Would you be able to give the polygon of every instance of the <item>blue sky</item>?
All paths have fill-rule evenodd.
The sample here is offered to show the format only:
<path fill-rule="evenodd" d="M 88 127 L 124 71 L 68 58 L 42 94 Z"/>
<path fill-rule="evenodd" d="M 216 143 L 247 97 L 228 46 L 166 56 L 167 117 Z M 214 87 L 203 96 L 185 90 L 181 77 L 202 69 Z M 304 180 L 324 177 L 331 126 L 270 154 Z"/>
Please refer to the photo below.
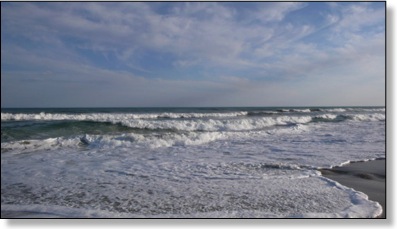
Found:
<path fill-rule="evenodd" d="M 102 3 L 96 2 L 78 3 L 7 3 L 1 2 L 1 107 L 83 107 L 220 106 L 348 106 L 385 105 L 385 4 L 381 2 L 258 2 L 250 3 L 236 2 L 188 2 L 156 3 L 144 2 Z"/>

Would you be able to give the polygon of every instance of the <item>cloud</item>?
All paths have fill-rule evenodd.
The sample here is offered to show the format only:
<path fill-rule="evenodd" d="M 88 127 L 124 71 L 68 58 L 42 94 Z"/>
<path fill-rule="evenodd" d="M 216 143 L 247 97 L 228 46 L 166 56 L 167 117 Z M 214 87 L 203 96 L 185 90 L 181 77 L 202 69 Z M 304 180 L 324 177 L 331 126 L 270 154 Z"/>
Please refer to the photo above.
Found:
<path fill-rule="evenodd" d="M 201 2 L 149 3 L 132 2 L 112 3 L 108 2 L 70 3 L 2 3 L 1 29 L 2 43 L 1 51 L 2 61 L 2 103 L 11 104 L 12 96 L 15 101 L 45 101 L 49 94 L 55 93 L 54 100 L 47 103 L 53 106 L 59 101 L 73 105 L 73 101 L 82 105 L 94 100 L 97 105 L 105 106 L 109 103 L 131 105 L 193 105 L 240 104 L 260 105 L 273 104 L 295 105 L 302 101 L 316 103 L 315 95 L 307 91 L 308 84 L 319 89 L 321 85 L 331 85 L 324 89 L 332 102 L 333 93 L 344 87 L 341 82 L 356 85 L 352 101 L 361 101 L 358 95 L 367 91 L 376 93 L 377 103 L 384 101 L 378 97 L 385 91 L 382 86 L 384 73 L 384 8 L 376 3 L 343 3 L 329 4 L 315 3 L 325 8 L 318 7 L 313 3 L 288 2 L 238 3 Z M 370 83 L 380 89 L 378 93 L 370 87 Z M 38 89 L 41 93 L 33 94 Z"/>
<path fill-rule="evenodd" d="M 258 19 L 263 22 L 280 21 L 284 19 L 285 15 L 286 15 L 290 12 L 303 8 L 306 4 L 302 2 L 274 2 L 276 3 L 267 5 L 262 5 L 260 6 L 260 10 L 254 14 L 254 17 Z"/>
<path fill-rule="evenodd" d="M 227 67 L 244 66 L 253 61 L 243 57 L 254 50 L 257 42 L 263 41 L 264 37 L 272 35 L 274 30 L 261 25 L 250 25 L 242 24 L 236 20 L 238 12 L 236 8 L 228 7 L 218 3 L 186 3 L 174 4 L 171 15 L 157 12 L 148 4 L 134 3 L 113 4 L 109 3 L 73 3 L 64 8 L 60 7 L 60 4 L 27 4 L 6 5 L 5 18 L 13 18 L 12 22 L 4 19 L 4 25 L 8 33 L 22 35 L 27 39 L 35 40 L 46 43 L 51 39 L 61 43 L 73 41 L 74 48 L 82 47 L 104 52 L 115 52 L 121 61 L 127 62 L 136 59 L 142 51 L 149 50 L 165 54 L 171 54 L 175 56 L 175 62 L 186 61 L 204 64 L 209 66 L 220 65 Z M 285 14 L 297 8 L 298 4 L 293 3 L 283 4 L 268 4 L 256 11 L 250 20 L 260 20 L 265 22 L 282 20 Z"/>

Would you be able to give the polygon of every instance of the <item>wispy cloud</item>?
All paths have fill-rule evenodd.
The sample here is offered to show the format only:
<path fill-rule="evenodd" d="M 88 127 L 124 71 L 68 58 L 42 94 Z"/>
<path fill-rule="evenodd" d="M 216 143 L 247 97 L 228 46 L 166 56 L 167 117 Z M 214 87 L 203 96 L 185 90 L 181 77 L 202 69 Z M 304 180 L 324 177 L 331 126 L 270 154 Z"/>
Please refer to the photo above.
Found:
<path fill-rule="evenodd" d="M 256 100 L 251 104 L 264 105 L 259 98 L 278 92 L 270 88 L 288 88 L 291 84 L 302 85 L 297 89 L 302 95 L 302 100 L 310 97 L 303 87 L 309 81 L 331 85 L 342 77 L 353 84 L 359 82 L 362 88 L 368 88 L 368 82 L 376 83 L 377 87 L 383 83 L 384 67 L 384 6 L 380 3 L 337 3 L 333 4 L 301 2 L 241 3 L 196 2 L 154 3 L 125 2 L 121 3 L 100 3 L 96 2 L 82 3 L 2 3 L 1 29 L 2 43 L 1 53 L 2 77 L 2 96 L 10 92 L 3 93 L 3 82 L 11 88 L 11 83 L 28 78 L 28 71 L 38 83 L 41 79 L 56 87 L 67 81 L 74 83 L 95 82 L 107 82 L 109 91 L 121 101 L 124 96 L 128 98 L 139 98 L 139 94 L 129 90 L 154 93 L 145 97 L 148 105 L 178 101 L 181 96 L 200 105 L 211 105 L 222 104 L 222 100 L 203 102 L 208 95 L 233 98 L 244 104 L 250 99 Z M 297 104 L 299 99 L 290 102 L 288 93 L 279 93 L 280 102 Z M 105 86 L 94 86 L 91 93 L 98 93 Z M 78 87 L 82 95 L 91 89 Z M 358 95 L 351 101 L 361 101 Z M 338 90 L 330 87 L 329 94 Z M 376 103 L 383 102 L 377 98 Z M 378 94 L 383 94 L 382 88 Z M 189 88 L 184 90 L 177 87 Z"/>

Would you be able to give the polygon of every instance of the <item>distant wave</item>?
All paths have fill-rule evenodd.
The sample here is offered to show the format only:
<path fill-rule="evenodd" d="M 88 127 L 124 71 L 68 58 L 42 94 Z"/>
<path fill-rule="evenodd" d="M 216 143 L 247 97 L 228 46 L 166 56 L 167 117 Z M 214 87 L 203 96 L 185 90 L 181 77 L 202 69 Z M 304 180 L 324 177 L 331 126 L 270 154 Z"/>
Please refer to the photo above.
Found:
<path fill-rule="evenodd" d="M 211 116 L 216 118 L 210 118 L 209 114 L 200 114 L 202 118 L 172 118 L 164 119 L 155 114 L 151 120 L 147 114 L 140 114 L 137 119 L 136 114 L 102 114 L 98 113 L 88 114 L 49 114 L 45 113 L 37 114 L 19 114 L 1 113 L 2 121 L 45 121 L 45 123 L 35 122 L 27 124 L 32 129 L 21 129 L 15 128 L 6 123 L 2 127 L 2 140 L 8 141 L 22 139 L 27 136 L 37 138 L 68 136 L 87 133 L 89 134 L 138 133 L 157 131 L 207 131 L 212 132 L 245 131 L 262 130 L 274 126 L 292 126 L 302 124 L 325 122 L 336 122 L 349 121 L 366 122 L 385 121 L 385 114 L 380 113 L 358 114 L 344 114 L 333 113 L 306 115 L 272 115 L 256 114 L 257 118 L 248 113 L 243 117 L 243 112 L 238 113 L 227 113 L 223 114 L 225 118 L 217 118 L 220 116 Z M 199 117 L 194 112 L 189 117 Z"/>
<path fill-rule="evenodd" d="M 55 114 L 47 114 L 45 113 L 36 115 L 32 114 L 7 114 L 2 113 L 2 121 L 15 120 L 19 121 L 24 120 L 37 120 L 58 121 L 62 120 L 81 121 L 103 122 L 107 122 L 115 124 L 121 124 L 128 127 L 142 129 L 162 129 L 194 131 L 228 131 L 251 130 L 277 125 L 286 125 L 306 123 L 310 122 L 312 118 L 309 116 L 285 116 L 253 118 L 223 119 L 186 119 L 182 118 L 176 119 L 164 119 L 164 120 L 156 118 L 152 119 L 141 119 L 142 115 L 137 118 L 135 114 L 81 114 L 77 115 Z M 225 117 L 234 117 L 239 114 L 232 113 Z M 206 115 L 202 117 L 210 117 L 212 116 Z M 191 116 L 196 116 L 196 114 L 191 114 Z"/>
<path fill-rule="evenodd" d="M 48 113 L 42 112 L 38 114 L 33 114 L 19 113 L 15 114 L 11 113 L 1 113 L 1 121 L 14 120 L 78 120 L 90 120 L 94 121 L 99 120 L 105 120 L 109 121 L 129 119 L 173 119 L 196 118 L 221 118 L 230 117 L 245 116 L 249 113 L 243 111 L 241 112 L 217 113 L 146 113 L 142 114 L 120 113 L 92 113 L 72 114 L 52 113 Z"/>
<path fill-rule="evenodd" d="M 1 113 L 1 120 L 5 121 L 42 120 L 68 120 L 106 121 L 110 122 L 123 120 L 144 119 L 142 120 L 155 119 L 191 119 L 212 118 L 216 119 L 231 118 L 246 116 L 273 116 L 286 115 L 286 113 L 292 113 L 289 115 L 298 114 L 319 115 L 319 113 L 332 113 L 344 113 L 349 111 L 352 112 L 381 112 L 383 113 L 345 114 L 349 116 L 354 116 L 353 120 L 362 121 L 375 119 L 380 120 L 384 120 L 379 115 L 385 116 L 385 108 L 375 108 L 371 109 L 357 108 L 350 108 L 346 109 L 342 108 L 312 108 L 310 109 L 289 109 L 267 110 L 233 112 L 213 113 L 175 113 L 171 112 L 155 113 L 85 113 L 75 114 L 53 113 L 47 113 L 43 112 L 39 113 Z"/>
<path fill-rule="evenodd" d="M 150 148 L 191 145 L 198 145 L 208 143 L 216 140 L 229 138 L 231 136 L 249 136 L 254 131 L 264 131 L 269 134 L 279 134 L 306 131 L 311 127 L 305 124 L 321 122 L 340 122 L 348 120 L 355 122 L 362 122 L 381 121 L 385 119 L 385 115 L 378 113 L 364 115 L 360 114 L 341 115 L 333 114 L 325 114 L 313 116 L 292 116 L 264 117 L 252 119 L 248 118 L 230 119 L 223 120 L 213 119 L 208 120 L 198 119 L 187 120 L 183 119 L 177 120 L 144 120 L 138 119 L 111 121 L 107 119 L 94 121 L 86 121 L 88 120 L 65 122 L 51 122 L 44 125 L 38 124 L 38 127 L 33 127 L 31 135 L 28 128 L 20 130 L 6 127 L 2 129 L 2 151 L 7 151 L 7 149 L 44 149 L 53 147 L 56 145 L 64 147 L 74 147 L 78 145 L 85 147 L 103 148 L 104 147 L 130 147 L 137 144 L 144 145 Z M 284 126 L 285 128 L 268 129 L 275 126 Z"/>

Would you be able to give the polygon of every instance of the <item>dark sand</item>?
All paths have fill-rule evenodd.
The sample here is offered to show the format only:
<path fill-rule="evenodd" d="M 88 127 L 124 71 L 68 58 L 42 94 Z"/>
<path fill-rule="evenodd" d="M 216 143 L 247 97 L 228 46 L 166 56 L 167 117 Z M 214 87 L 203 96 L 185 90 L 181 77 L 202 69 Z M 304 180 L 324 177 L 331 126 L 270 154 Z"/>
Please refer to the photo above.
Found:
<path fill-rule="evenodd" d="M 364 193 L 368 196 L 370 200 L 378 202 L 382 207 L 383 211 L 381 216 L 378 218 L 385 218 L 386 214 L 386 184 L 385 180 L 386 176 L 386 160 L 375 160 L 373 161 L 363 162 L 359 162 L 351 163 L 341 167 L 337 167 L 330 169 L 324 169 L 320 170 L 323 176 L 338 182 L 343 185 Z"/>

